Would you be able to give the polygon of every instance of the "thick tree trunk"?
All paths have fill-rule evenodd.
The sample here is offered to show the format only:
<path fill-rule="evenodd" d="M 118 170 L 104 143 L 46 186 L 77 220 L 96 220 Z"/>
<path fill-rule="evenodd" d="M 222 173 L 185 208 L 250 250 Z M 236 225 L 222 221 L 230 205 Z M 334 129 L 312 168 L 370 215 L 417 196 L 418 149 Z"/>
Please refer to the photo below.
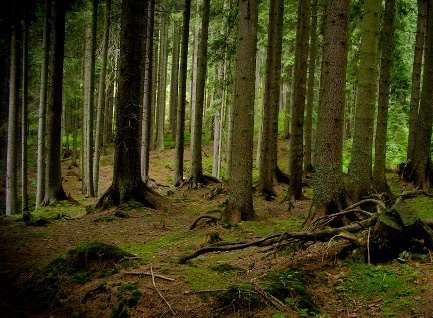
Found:
<path fill-rule="evenodd" d="M 199 26 L 195 26 L 197 27 L 193 27 L 193 44 L 191 62 L 191 82 L 190 107 L 190 134 L 191 136 L 195 133 L 193 132 L 194 128 L 194 121 L 195 117 L 194 116 L 196 104 L 196 100 L 197 92 L 196 94 L 197 82 L 197 62 L 198 58 L 199 40 L 200 30 Z M 196 1 L 196 9 L 198 13 L 199 7 L 199 1 Z M 192 142 L 190 146 L 192 153 Z"/>
<path fill-rule="evenodd" d="M 94 145 L 93 135 L 94 133 L 93 125 L 94 119 L 94 109 L 95 63 L 96 37 L 97 17 L 97 0 L 87 0 L 86 16 L 85 39 L 84 78 L 84 121 L 86 129 L 85 130 L 85 159 L 84 168 L 85 172 L 86 196 L 91 197 L 95 196 L 94 186 L 93 169 Z"/>
<path fill-rule="evenodd" d="M 413 182 L 416 186 L 429 191 L 433 172 L 432 171 L 431 154 L 430 150 L 432 129 L 433 113 L 433 32 L 433 0 L 428 0 L 427 17 L 427 28 L 425 44 L 425 50 L 424 54 L 425 58 L 423 76 L 423 81 L 420 102 L 416 136 L 415 145 L 413 152 L 413 161 L 406 174 L 408 180 Z"/>
<path fill-rule="evenodd" d="M 184 5 L 183 20 L 180 62 L 179 93 L 179 99 L 177 115 L 176 143 L 175 150 L 176 157 L 175 158 L 175 163 L 174 184 L 179 185 L 183 180 L 184 154 L 184 141 L 185 119 L 186 89 L 187 68 L 188 54 L 188 46 L 189 30 L 191 7 L 191 0 L 185 0 Z"/>
<path fill-rule="evenodd" d="M 140 202 L 151 207 L 157 207 L 156 194 L 147 188 L 142 180 L 140 170 L 140 107 L 143 87 L 141 62 L 142 64 L 144 22 L 143 16 L 145 5 L 143 0 L 123 0 L 121 8 L 121 22 L 119 68 L 118 108 L 116 106 L 116 125 L 117 129 L 114 155 L 113 182 L 111 186 L 97 203 L 97 208 L 106 208 L 113 205 L 118 205 L 133 200 Z"/>
<path fill-rule="evenodd" d="M 202 152 L 202 133 L 204 100 L 207 71 L 207 61 L 208 39 L 209 18 L 210 4 L 210 0 L 203 0 L 202 5 L 201 20 L 201 30 L 199 40 L 197 55 L 196 78 L 196 96 L 194 118 L 194 127 L 192 137 L 191 178 L 193 184 L 203 183 Z"/>
<path fill-rule="evenodd" d="M 298 19 L 296 37 L 295 61 L 294 72 L 293 99 L 291 125 L 290 152 L 290 157 L 289 161 L 290 169 L 290 182 L 289 189 L 290 195 L 297 199 L 302 198 L 303 150 L 303 137 L 304 115 L 306 93 L 307 71 L 306 67 L 308 59 L 308 49 L 310 10 L 310 1 L 299 0 L 298 9 Z"/>
<path fill-rule="evenodd" d="M 111 26 L 111 0 L 106 0 L 106 5 L 104 19 L 104 29 L 102 49 L 102 57 L 101 69 L 99 77 L 98 93 L 96 126 L 95 137 L 95 145 L 93 161 L 93 186 L 95 195 L 98 196 L 99 186 L 99 173 L 100 157 L 103 149 L 104 119 L 106 115 L 104 112 L 105 108 L 107 73 L 107 60 L 109 40 L 110 35 L 109 34 Z"/>
<path fill-rule="evenodd" d="M 411 95 L 410 103 L 409 126 L 409 130 L 407 154 L 407 161 L 409 165 L 413 159 L 413 155 L 416 139 L 417 124 L 418 116 L 420 95 L 422 66 L 424 49 L 425 36 L 427 25 L 427 4 L 428 0 L 418 0 L 418 14 L 416 38 L 415 48 L 413 61 Z"/>
<path fill-rule="evenodd" d="M 395 9 L 395 0 L 385 0 L 385 12 L 381 35 L 381 40 L 382 44 L 381 49 L 381 55 L 378 104 L 375 141 L 374 143 L 375 151 L 373 174 L 374 187 L 377 192 L 389 192 L 385 175 L 386 163 L 386 155 L 388 116 L 388 112 L 391 83 L 391 75 L 395 44 L 394 43 L 394 31 Z"/>
<path fill-rule="evenodd" d="M 377 68 L 378 56 L 379 22 L 379 12 L 382 4 L 376 0 L 366 0 L 364 4 L 364 13 L 361 25 L 361 36 L 360 57 L 358 77 L 358 92 L 357 103 L 355 113 L 355 125 L 349 172 L 351 179 L 351 192 L 353 201 L 357 201 L 362 197 L 370 193 L 372 185 L 372 156 L 374 116 L 378 85 L 377 81 L 378 75 L 378 66 Z"/>
<path fill-rule="evenodd" d="M 6 181 L 6 215 L 10 215 L 18 211 L 17 202 L 17 163 L 18 141 L 17 131 L 19 115 L 18 110 L 18 93 L 19 89 L 18 76 L 19 51 L 18 36 L 19 29 L 17 25 L 11 25 L 10 48 L 10 57 L 9 80 L 9 99 L 8 122 L 8 132 Z"/>
<path fill-rule="evenodd" d="M 315 147 L 317 155 L 314 178 L 314 194 L 313 203 L 318 214 L 337 212 L 344 204 L 344 192 L 342 166 L 343 132 L 344 122 L 345 96 L 346 71 L 348 47 L 348 14 L 349 0 L 336 0 L 330 2 L 327 9 L 326 22 L 326 29 L 324 37 L 322 78 L 323 92 L 318 111 L 317 134 Z"/>
<path fill-rule="evenodd" d="M 21 88 L 22 89 L 21 96 L 21 196 L 21 210 L 24 220 L 28 218 L 29 209 L 28 200 L 28 157 L 27 153 L 28 125 L 28 21 L 25 13 L 21 24 L 22 28 L 22 35 L 21 39 L 22 47 L 22 62 L 21 73 L 22 71 L 21 79 L 22 83 Z"/>
<path fill-rule="evenodd" d="M 312 146 L 313 124 L 313 115 L 315 100 L 315 89 L 316 67 L 318 44 L 317 26 L 318 6 L 317 0 L 312 0 L 311 17 L 310 43 L 309 50 L 308 80 L 307 95 L 306 109 L 305 120 L 305 139 L 304 168 L 305 171 L 310 172 L 313 170 L 312 161 Z"/>
<path fill-rule="evenodd" d="M 269 14 L 268 39 L 266 69 L 266 76 L 263 103 L 262 131 L 260 148 L 259 177 L 258 190 L 264 195 L 269 198 L 274 196 L 273 184 L 277 162 L 278 116 L 280 98 L 281 68 L 282 34 L 284 10 L 284 0 L 271 0 Z"/>
<path fill-rule="evenodd" d="M 233 107 L 232 114 L 232 123 L 233 127 L 231 139 L 231 145 L 230 149 L 231 153 L 231 174 L 228 184 L 230 191 L 228 202 L 224 217 L 228 222 L 237 223 L 242 220 L 254 219 L 255 215 L 253 207 L 252 188 L 253 141 L 255 85 L 254 76 L 255 76 L 258 12 L 257 0 L 240 0 L 239 5 L 238 48 L 237 47 L 236 58 Z"/>
<path fill-rule="evenodd" d="M 141 153 L 141 173 L 143 181 L 147 183 L 149 171 L 149 155 L 151 138 L 152 116 L 153 111 L 152 106 L 153 94 L 152 90 L 153 84 L 153 62 L 154 44 L 153 40 L 154 26 L 155 0 L 150 0 L 148 4 L 147 12 L 146 45 L 145 70 L 144 75 L 144 86 L 143 103 L 142 126 Z"/>
<path fill-rule="evenodd" d="M 52 39 L 51 44 L 49 80 L 50 84 L 48 95 L 49 97 L 47 105 L 47 134 L 46 143 L 47 147 L 46 152 L 46 176 L 44 204 L 49 204 L 56 201 L 68 199 L 67 198 L 62 186 L 61 164 L 60 151 L 61 118 L 62 110 L 63 76 L 64 48 L 65 30 L 65 9 L 62 1 L 52 0 L 51 9 L 52 7 Z"/>
<path fill-rule="evenodd" d="M 173 138 L 175 138 L 176 132 L 176 121 L 178 101 L 178 94 L 179 64 L 179 60 L 180 42 L 181 38 L 179 32 L 177 31 L 178 25 L 177 26 L 178 21 L 174 19 L 173 24 L 173 45 L 172 50 L 171 73 L 170 101 L 169 121 L 170 125 L 170 131 Z"/>
<path fill-rule="evenodd" d="M 165 14 L 161 18 L 160 40 L 159 63 L 159 67 L 158 74 L 159 78 L 158 83 L 157 108 L 156 117 L 156 140 L 157 148 L 160 150 L 164 149 L 164 131 L 165 117 L 166 95 L 167 68 L 168 50 L 168 18 Z"/>

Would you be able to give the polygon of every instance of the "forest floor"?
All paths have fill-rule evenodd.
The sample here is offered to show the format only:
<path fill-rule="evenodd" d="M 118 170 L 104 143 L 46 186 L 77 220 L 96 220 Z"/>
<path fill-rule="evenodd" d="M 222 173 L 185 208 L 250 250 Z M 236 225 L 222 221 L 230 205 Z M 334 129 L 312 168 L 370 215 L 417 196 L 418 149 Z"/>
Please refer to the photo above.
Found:
<path fill-rule="evenodd" d="M 312 191 L 308 186 L 305 190 L 305 199 L 296 203 L 294 208 L 289 211 L 287 202 L 283 202 L 286 185 L 276 186 L 278 197 L 270 203 L 255 195 L 256 220 L 240 223 L 237 227 L 225 228 L 219 225 L 202 225 L 191 231 L 188 226 L 200 215 L 221 208 L 226 198 L 219 184 L 197 189 L 176 189 L 164 185 L 158 189 L 164 197 L 166 207 L 162 210 L 147 209 L 134 204 L 116 209 L 97 211 L 87 207 L 94 205 L 95 200 L 82 197 L 78 168 L 70 166 L 70 161 L 65 161 L 63 166 L 65 190 L 79 203 L 63 203 L 36 211 L 35 215 L 49 220 L 46 226 L 25 226 L 19 218 L 0 218 L 0 316 L 7 317 L 276 317 L 433 317 L 433 260 L 431 256 L 406 253 L 399 259 L 386 264 L 368 265 L 356 254 L 343 260 L 336 256 L 341 249 L 341 242 L 334 240 L 277 253 L 270 253 L 258 248 L 200 256 L 184 265 L 177 263 L 180 257 L 204 245 L 216 231 L 223 240 L 232 241 L 253 239 L 278 231 L 295 231 L 300 229 L 310 207 Z M 112 262 L 97 262 L 93 268 L 87 267 L 87 251 L 84 267 L 71 271 L 55 264 L 70 251 L 89 246 L 89 242 L 100 242 L 116 246 L 131 255 Z M 151 176 L 157 183 L 167 185 L 171 182 L 173 149 L 151 153 Z M 433 198 L 418 197 L 410 200 L 422 218 L 433 219 Z M 100 186 L 102 191 L 109 187 L 111 176 L 111 156 L 103 156 L 102 161 Z M 133 271 L 160 274 L 174 280 L 167 280 L 156 277 L 154 286 L 151 275 L 126 274 Z M 389 175 L 395 193 L 403 191 L 396 175 Z M 210 161 L 208 148 L 205 152 L 205 171 L 209 171 Z M 281 157 L 286 157 L 287 151 L 281 146 Z M 260 297 L 260 290 L 264 290 L 268 297 Z"/>

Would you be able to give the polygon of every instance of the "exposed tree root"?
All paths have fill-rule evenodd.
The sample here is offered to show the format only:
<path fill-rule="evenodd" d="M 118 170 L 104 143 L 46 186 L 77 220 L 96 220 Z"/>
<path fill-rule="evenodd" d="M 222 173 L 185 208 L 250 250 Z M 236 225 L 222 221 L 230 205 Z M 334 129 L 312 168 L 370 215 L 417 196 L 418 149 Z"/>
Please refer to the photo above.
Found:
<path fill-rule="evenodd" d="M 216 223 L 220 221 L 221 219 L 221 215 L 219 216 L 208 214 L 204 214 L 195 219 L 194 222 L 190 225 L 189 229 L 192 230 L 196 228 L 200 220 L 208 220 L 213 223 Z"/>
<path fill-rule="evenodd" d="M 141 203 L 146 207 L 154 209 L 160 208 L 161 204 L 160 195 L 156 192 L 148 187 L 144 183 L 140 183 L 136 188 L 127 192 L 121 191 L 112 184 L 105 193 L 101 197 L 98 201 L 96 205 L 96 209 L 107 209 L 114 206 L 118 206 L 129 201 L 135 201 Z"/>
<path fill-rule="evenodd" d="M 194 189 L 202 187 L 210 184 L 221 183 L 221 181 L 216 178 L 212 176 L 206 175 L 202 175 L 201 177 L 197 178 L 190 177 L 189 179 L 182 182 L 179 186 L 180 188 L 184 187 L 188 187 L 190 189 Z"/>

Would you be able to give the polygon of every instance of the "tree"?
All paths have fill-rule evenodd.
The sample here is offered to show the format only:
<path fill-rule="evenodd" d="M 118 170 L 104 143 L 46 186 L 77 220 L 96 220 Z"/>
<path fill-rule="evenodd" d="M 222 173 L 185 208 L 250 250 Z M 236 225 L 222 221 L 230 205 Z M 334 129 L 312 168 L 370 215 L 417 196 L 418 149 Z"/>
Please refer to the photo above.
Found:
<path fill-rule="evenodd" d="M 194 117 L 193 124 L 194 122 L 194 128 L 192 131 L 191 181 L 193 185 L 197 185 L 200 183 L 206 183 L 206 179 L 203 175 L 202 158 L 202 136 L 203 114 L 203 109 L 205 93 L 205 87 L 207 71 L 207 62 L 208 36 L 209 22 L 210 0 L 203 0 L 202 5 L 201 29 L 200 34 L 197 54 L 196 77 L 196 87 L 195 91 L 196 95 L 195 107 L 193 115 Z"/>
<path fill-rule="evenodd" d="M 258 13 L 257 0 L 241 0 L 238 5 L 239 12 L 238 33 L 236 57 L 234 90 L 234 94 L 232 114 L 232 122 L 233 126 L 230 149 L 231 155 L 231 174 L 228 184 L 230 190 L 228 199 L 228 203 L 224 215 L 225 220 L 229 222 L 236 223 L 242 220 L 254 219 L 255 215 L 253 207 L 252 188 L 253 137 L 255 86 L 255 75 Z"/>
<path fill-rule="evenodd" d="M 310 173 L 313 169 L 312 162 L 312 145 L 313 123 L 313 115 L 315 99 L 315 89 L 316 69 L 316 63 L 318 47 L 317 21 L 318 11 L 318 5 L 317 0 L 312 0 L 311 24 L 310 39 L 309 55 L 308 74 L 307 97 L 305 120 L 305 125 L 304 129 L 305 133 L 305 142 L 304 165 L 304 170 Z"/>
<path fill-rule="evenodd" d="M 22 202 L 21 209 L 24 219 L 27 220 L 29 216 L 28 193 L 28 154 L 27 156 L 28 144 L 27 140 L 28 138 L 28 22 L 26 13 L 25 11 L 21 23 L 22 34 L 21 39 L 22 46 L 21 65 L 21 90 L 22 88 L 21 97 L 21 188 Z"/>
<path fill-rule="evenodd" d="M 353 142 L 351 153 L 351 160 L 349 168 L 349 174 L 351 178 L 351 189 L 352 199 L 357 201 L 362 197 L 370 193 L 372 184 L 372 154 L 374 115 L 377 92 L 377 84 L 378 70 L 377 66 L 378 56 L 379 20 L 380 2 L 373 0 L 366 0 L 364 4 L 364 12 L 360 28 L 361 34 L 361 43 L 359 57 L 358 86 L 356 110 L 355 111 L 355 122 Z"/>
<path fill-rule="evenodd" d="M 429 190 L 432 177 L 432 167 L 430 150 L 432 129 L 433 113 L 433 32 L 433 0 L 428 0 L 427 15 L 427 28 L 425 42 L 425 49 L 424 54 L 425 58 L 424 65 L 422 90 L 421 94 L 417 126 L 415 145 L 413 152 L 413 161 L 406 174 L 407 180 L 413 182 L 415 186 L 419 187 L 425 190 Z"/>
<path fill-rule="evenodd" d="M 170 100 L 170 108 L 169 113 L 170 129 L 173 139 L 176 134 L 176 123 L 178 96 L 179 82 L 178 84 L 179 74 L 179 64 L 180 42 L 181 38 L 179 33 L 177 31 L 177 25 L 178 21 L 175 19 L 173 22 L 173 45 L 172 50 L 171 73 Z"/>
<path fill-rule="evenodd" d="M 10 40 L 10 58 L 9 81 L 9 99 L 8 122 L 8 134 L 6 180 L 6 215 L 10 215 L 17 212 L 17 166 L 18 138 L 17 134 L 18 120 L 18 94 L 19 88 L 18 79 L 19 47 L 18 38 L 19 26 L 15 23 L 11 25 Z"/>
<path fill-rule="evenodd" d="M 97 111 L 94 154 L 93 163 L 93 186 L 95 194 L 98 195 L 99 185 L 99 168 L 100 156 L 102 152 L 104 128 L 105 107 L 106 89 L 107 60 L 111 23 L 111 0 L 106 0 L 106 6 L 104 16 L 104 30 L 102 48 L 102 61 L 98 89 Z"/>
<path fill-rule="evenodd" d="M 149 170 L 149 154 L 151 138 L 152 116 L 152 104 L 153 95 L 152 91 L 153 83 L 153 57 L 154 47 L 153 42 L 154 26 L 155 0 L 149 0 L 147 7 L 147 17 L 146 40 L 146 53 L 145 60 L 144 83 L 143 105 L 142 122 L 141 145 L 141 173 L 143 181 L 147 183 Z"/>
<path fill-rule="evenodd" d="M 284 1 L 280 0 L 271 0 L 269 12 L 268 39 L 266 69 L 266 75 L 264 95 L 262 125 L 263 129 L 261 137 L 259 171 L 259 181 L 258 188 L 260 192 L 268 198 L 272 198 L 275 194 L 273 190 L 273 182 L 277 167 L 277 150 L 278 128 L 278 113 L 280 97 L 281 69 L 282 33 L 284 9 Z"/>
<path fill-rule="evenodd" d="M 411 95 L 410 104 L 409 125 L 409 129 L 407 153 L 407 162 L 410 166 L 415 145 L 416 133 L 417 129 L 416 125 L 418 117 L 420 94 L 420 85 L 424 48 L 425 36 L 427 24 L 427 4 L 428 0 L 418 0 L 418 14 L 415 48 L 413 60 L 412 76 Z"/>
<path fill-rule="evenodd" d="M 313 202 L 317 215 L 338 212 L 345 204 L 345 195 L 343 183 L 342 162 L 344 116 L 346 71 L 348 48 L 348 0 L 337 0 L 329 2 L 326 14 L 326 22 L 323 47 L 323 66 L 322 73 L 323 93 L 318 110 L 317 133 L 315 148 L 317 154 L 315 165 Z"/>
<path fill-rule="evenodd" d="M 184 141 L 185 119 L 186 89 L 187 68 L 188 48 L 189 29 L 191 8 L 191 0 L 185 0 L 184 5 L 183 17 L 182 36 L 180 62 L 180 67 L 179 74 L 180 72 L 179 85 L 179 100 L 177 114 L 176 142 L 175 147 L 175 163 L 174 184 L 179 185 L 183 180 L 184 152 Z"/>
<path fill-rule="evenodd" d="M 375 191 L 382 193 L 389 193 L 390 191 L 388 187 L 385 174 L 386 164 L 386 156 L 388 116 L 388 112 L 390 93 L 392 67 L 395 43 L 394 29 L 395 11 L 395 0 L 385 0 L 385 12 L 381 36 L 381 41 L 382 45 L 381 50 L 380 76 L 379 83 L 379 88 L 378 107 L 376 125 L 376 132 L 374 145 L 375 147 L 373 177 Z"/>
<path fill-rule="evenodd" d="M 50 43 L 49 76 L 48 80 L 50 84 L 48 92 L 47 106 L 46 163 L 45 190 L 44 204 L 46 205 L 58 201 L 68 199 L 62 187 L 60 146 L 61 142 L 61 120 L 63 100 L 62 94 L 63 92 L 63 77 L 64 55 L 65 23 L 65 10 L 63 1 L 51 0 L 51 26 L 52 40 Z"/>
<path fill-rule="evenodd" d="M 304 114 L 306 94 L 307 70 L 306 66 L 308 58 L 309 21 L 310 15 L 310 1 L 298 0 L 298 19 L 296 35 L 295 63 L 294 68 L 293 98 L 291 124 L 290 153 L 289 163 L 290 169 L 290 182 L 289 189 L 290 195 L 296 199 L 300 199 L 302 195 L 303 151 L 303 136 Z"/>
<path fill-rule="evenodd" d="M 96 206 L 98 208 L 105 208 L 118 205 L 133 200 L 154 208 L 158 206 L 156 193 L 149 189 L 142 180 L 140 170 L 140 144 L 139 140 L 140 120 L 140 108 L 143 85 L 141 70 L 143 41 L 144 23 L 143 15 L 145 11 L 145 2 L 141 0 L 123 0 L 121 7 L 121 21 L 119 67 L 118 102 L 116 109 L 116 125 L 117 129 L 114 153 L 113 180 L 112 184 L 99 200 Z"/>
<path fill-rule="evenodd" d="M 95 197 L 93 173 L 93 165 L 94 143 L 93 137 L 94 113 L 94 93 L 95 79 L 94 75 L 95 71 L 96 30 L 97 24 L 97 0 L 87 0 L 86 5 L 86 14 L 85 42 L 84 65 L 84 120 L 85 130 L 84 141 L 85 149 L 84 153 L 85 191 L 86 196 Z"/>

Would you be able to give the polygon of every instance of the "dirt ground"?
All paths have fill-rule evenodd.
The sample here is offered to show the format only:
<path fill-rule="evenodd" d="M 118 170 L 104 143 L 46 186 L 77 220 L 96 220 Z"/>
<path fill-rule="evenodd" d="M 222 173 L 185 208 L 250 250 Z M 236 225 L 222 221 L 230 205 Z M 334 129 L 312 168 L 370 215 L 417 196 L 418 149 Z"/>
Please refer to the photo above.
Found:
<path fill-rule="evenodd" d="M 210 236 L 216 233 L 225 241 L 248 240 L 283 230 L 292 231 L 299 230 L 310 206 L 311 188 L 306 188 L 304 201 L 296 202 L 295 207 L 289 211 L 287 202 L 283 202 L 286 185 L 276 186 L 278 197 L 269 203 L 256 195 L 254 202 L 258 220 L 245 222 L 233 228 L 204 224 L 192 231 L 187 228 L 200 214 L 222 209 L 226 198 L 221 184 L 195 189 L 175 189 L 171 185 L 173 150 L 165 150 L 151 153 L 151 177 L 160 185 L 157 189 L 163 197 L 165 209 L 153 210 L 137 206 L 120 208 L 128 217 L 113 216 L 119 209 L 97 211 L 87 208 L 94 205 L 96 200 L 82 197 L 78 167 L 70 167 L 70 161 L 63 162 L 64 187 L 78 203 L 64 203 L 36 213 L 49 218 L 49 225 L 39 227 L 27 226 L 15 218 L 0 219 L 0 316 L 7 317 L 257 317 L 433 317 L 433 269 L 431 257 L 409 258 L 377 266 L 336 258 L 342 243 L 337 240 L 277 253 L 256 248 L 227 253 L 219 253 L 202 256 L 183 265 L 177 263 L 180 257 L 206 244 Z M 135 256 L 115 265 L 115 271 L 110 275 L 85 279 L 61 287 L 61 300 L 40 311 L 34 311 L 22 290 L 31 279 L 55 258 L 64 255 L 70 250 L 89 242 L 101 242 L 117 246 Z M 295 299 L 297 295 L 290 294 L 283 310 L 271 302 L 261 306 L 226 306 L 217 296 L 236 286 L 260 283 L 272 272 L 289 270 L 302 272 L 306 292 L 318 310 L 313 313 L 305 310 Z M 111 159 L 109 155 L 102 157 L 100 189 L 102 193 L 109 186 L 111 178 Z M 124 294 L 137 296 L 124 314 L 116 311 Z M 156 278 L 153 284 L 151 275 L 133 275 L 126 272 L 151 272 L 174 279 L 166 280 Z M 205 171 L 209 158 L 205 156 Z"/>

